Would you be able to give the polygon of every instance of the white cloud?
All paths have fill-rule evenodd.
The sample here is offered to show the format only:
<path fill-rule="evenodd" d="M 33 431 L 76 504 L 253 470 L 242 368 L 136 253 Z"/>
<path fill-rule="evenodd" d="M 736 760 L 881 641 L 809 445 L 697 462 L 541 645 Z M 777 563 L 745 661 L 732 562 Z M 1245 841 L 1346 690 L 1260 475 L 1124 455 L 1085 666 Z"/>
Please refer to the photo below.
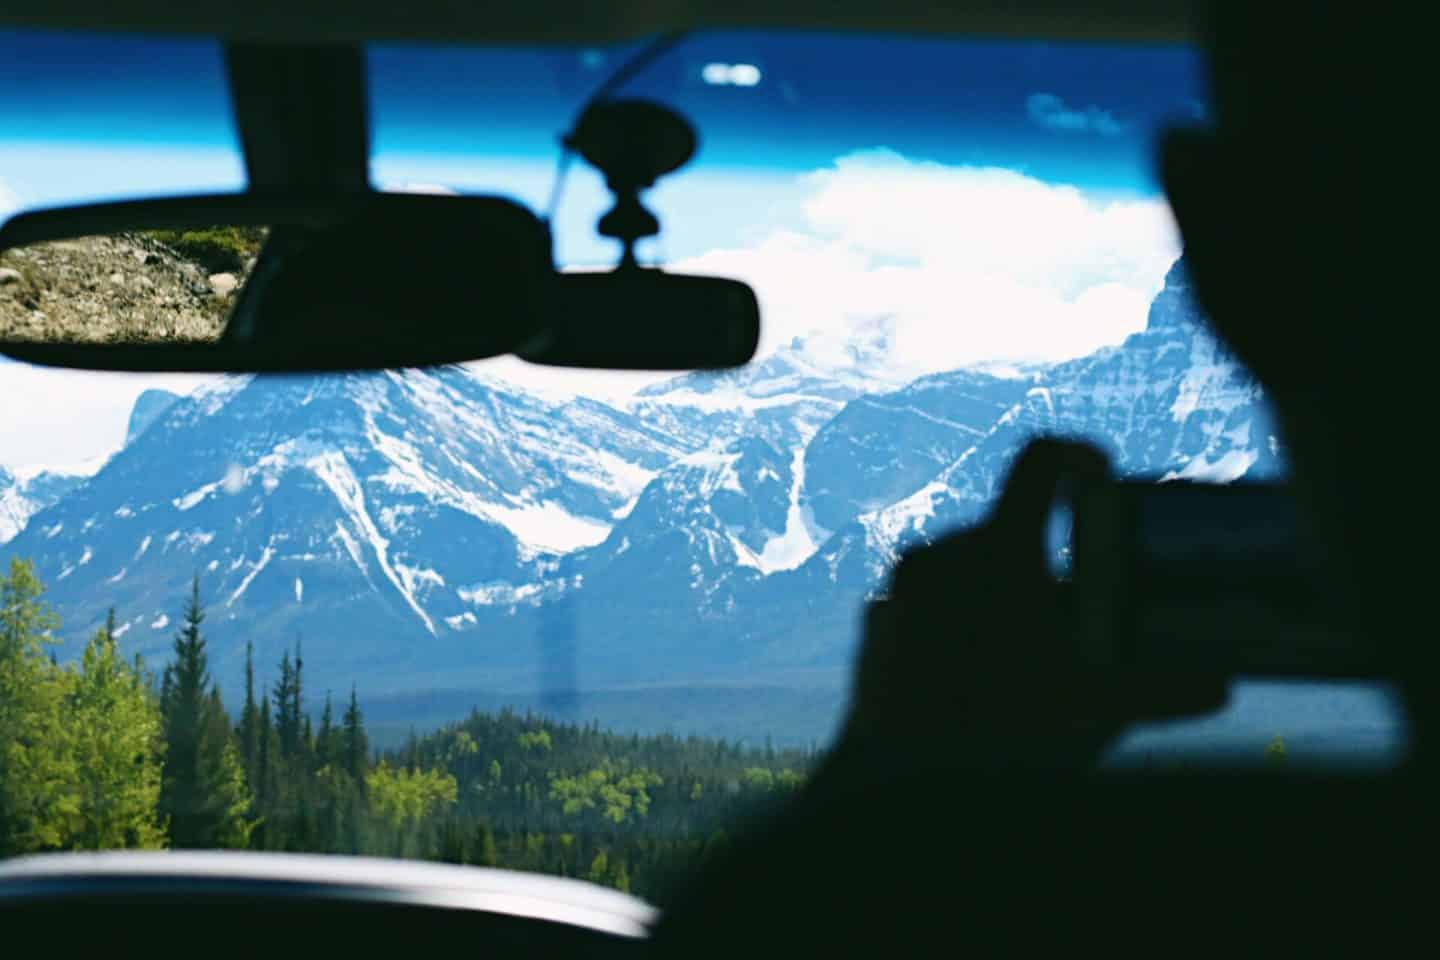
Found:
<path fill-rule="evenodd" d="M 1110 112 L 1093 105 L 1081 107 L 1071 107 L 1060 97 L 1051 93 L 1037 92 L 1026 98 L 1026 111 L 1031 120 L 1049 130 L 1068 133 L 1095 133 L 1112 136 L 1122 133 L 1125 129 Z"/>
<path fill-rule="evenodd" d="M 0 179 L 0 223 L 4 222 L 12 213 L 20 208 L 20 202 L 18 197 L 12 190 L 8 188 L 4 181 Z"/>
<path fill-rule="evenodd" d="M 158 388 L 184 394 L 212 377 L 196 375 L 146 375 L 58 369 L 28 365 L 0 358 L 0 396 L 7 398 L 0 406 L 0 463 L 14 467 L 49 467 L 65 469 L 111 454 L 122 445 L 134 401 L 145 389 Z"/>
<path fill-rule="evenodd" d="M 672 265 L 673 270 L 734 276 L 753 284 L 762 303 L 763 353 L 804 333 L 888 317 L 893 326 L 894 360 L 901 369 L 925 372 L 978 363 L 1057 360 L 1084 354 L 1143 328 L 1148 306 L 1178 252 L 1178 237 L 1166 204 L 1159 200 L 1100 201 L 1071 186 L 1048 184 L 1007 169 L 960 167 L 912 161 L 885 150 L 843 157 L 834 167 L 806 177 L 805 230 L 777 230 L 754 246 L 714 251 Z"/>
<path fill-rule="evenodd" d="M 793 179 L 768 181 L 737 217 L 748 224 L 786 223 L 759 234 L 733 229 L 730 220 L 708 222 L 707 234 L 736 236 L 734 244 L 668 264 L 672 271 L 737 277 L 754 285 L 762 304 L 762 354 L 800 335 L 829 332 L 823 342 L 850 342 L 883 330 L 891 345 L 894 375 L 914 375 L 974 364 L 1008 364 L 1066 359 L 1116 342 L 1144 327 L 1148 307 L 1179 250 L 1178 235 L 1162 200 L 1103 200 L 1070 186 L 1045 183 L 1008 169 L 948 166 L 908 159 L 889 151 L 872 151 L 844 157 L 829 168 Z M 111 453 L 121 445 L 133 399 L 150 386 L 185 392 L 207 377 L 110 374 L 38 368 L 0 360 L 0 461 L 9 466 L 74 463 Z M 667 374 L 545 369 L 506 356 L 474 364 L 479 369 L 558 397 L 583 393 L 616 402 Z M 742 198 L 739 184 L 720 196 Z M 787 214 L 781 218 L 771 207 L 782 202 Z M 397 183 L 420 184 L 419 178 L 394 178 Z"/>
<path fill-rule="evenodd" d="M 494 376 L 523 387 L 553 402 L 563 402 L 579 394 L 618 406 L 624 406 L 630 396 L 643 387 L 681 375 L 671 371 L 632 371 L 554 367 L 528 363 L 513 356 L 501 356 L 472 362 L 464 365 L 481 373 Z"/>

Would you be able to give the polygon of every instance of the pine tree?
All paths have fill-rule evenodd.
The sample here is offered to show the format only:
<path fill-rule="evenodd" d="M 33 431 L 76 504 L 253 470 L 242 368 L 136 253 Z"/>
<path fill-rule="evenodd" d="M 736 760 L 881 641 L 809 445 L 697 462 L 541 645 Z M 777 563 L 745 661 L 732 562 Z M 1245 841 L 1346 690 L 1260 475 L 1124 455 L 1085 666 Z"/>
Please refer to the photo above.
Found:
<path fill-rule="evenodd" d="M 344 744 L 346 771 L 358 784 L 363 784 L 368 770 L 368 761 L 369 745 L 354 685 L 344 719 Z"/>
<path fill-rule="evenodd" d="M 343 720 L 343 730 L 341 736 L 342 756 L 347 794 L 344 818 L 347 835 L 345 849 L 351 853 L 359 853 L 366 849 L 368 821 L 367 782 L 369 745 L 354 685 Z"/>
<path fill-rule="evenodd" d="M 239 753 L 218 692 L 209 674 L 205 640 L 200 628 L 204 618 L 197 576 L 194 580 L 182 627 L 175 637 L 174 660 L 166 669 L 161 709 L 166 747 L 166 761 L 160 800 L 161 811 L 168 820 L 171 845 L 184 848 L 209 848 L 245 846 L 254 823 L 245 816 L 251 804 Z"/>
<path fill-rule="evenodd" d="M 315 741 L 314 757 L 317 769 L 323 769 L 336 761 L 334 749 L 335 730 L 333 724 L 333 716 L 331 696 L 327 690 L 322 712 L 320 728 L 318 736 Z"/>
<path fill-rule="evenodd" d="M 303 697 L 303 659 L 301 647 L 301 640 L 297 637 L 296 643 L 292 698 L 292 713 L 295 723 L 297 736 L 296 741 L 295 756 L 305 762 L 309 761 L 309 754 L 313 745 L 308 715 L 304 712 Z"/>
<path fill-rule="evenodd" d="M 280 676 L 272 692 L 274 707 L 274 721 L 282 756 L 287 763 L 296 754 L 299 736 L 298 715 L 292 715 L 292 703 L 294 699 L 296 685 L 294 669 L 288 649 L 283 654 L 280 666 Z"/>
<path fill-rule="evenodd" d="M 493 867 L 497 865 L 498 861 L 496 846 L 492 833 L 487 823 L 481 821 L 476 825 L 472 839 L 469 863 L 479 866 Z"/>
<path fill-rule="evenodd" d="M 256 773 L 254 805 L 259 817 L 257 832 L 253 839 L 253 845 L 259 849 L 280 849 L 283 833 L 278 815 L 280 788 L 278 764 L 278 742 L 270 716 L 269 697 L 261 697 L 257 723 Z"/>
<path fill-rule="evenodd" d="M 163 745 L 160 712 L 138 663 L 132 668 L 119 654 L 114 634 L 115 620 L 112 608 L 105 625 L 87 644 L 66 715 L 73 731 L 79 801 L 79 824 L 66 846 L 89 850 L 163 846 L 165 832 L 158 820 Z"/>
<path fill-rule="evenodd" d="M 42 600 L 43 587 L 29 563 L 18 559 L 11 560 L 8 576 L 0 576 L 0 857 L 55 848 L 72 834 L 79 808 L 73 752 L 69 747 L 64 712 L 67 674 L 49 661 L 44 650 L 60 621 Z"/>
<path fill-rule="evenodd" d="M 253 643 L 247 640 L 246 649 L 245 676 L 245 701 L 242 711 L 238 730 L 243 763 L 248 783 L 253 786 L 258 783 L 258 770 L 260 739 L 259 709 L 255 699 L 254 676 Z"/>
<path fill-rule="evenodd" d="M 470 863 L 470 839 L 456 818 L 449 818 L 443 823 L 438 840 L 437 859 L 443 862 L 462 865 Z"/>

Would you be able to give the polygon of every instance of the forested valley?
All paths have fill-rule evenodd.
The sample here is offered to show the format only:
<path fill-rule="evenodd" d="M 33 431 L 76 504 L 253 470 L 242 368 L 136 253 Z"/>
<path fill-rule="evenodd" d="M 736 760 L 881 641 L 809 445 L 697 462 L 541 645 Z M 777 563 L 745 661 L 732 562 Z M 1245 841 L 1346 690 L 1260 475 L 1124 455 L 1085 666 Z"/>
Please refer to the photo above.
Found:
<path fill-rule="evenodd" d="M 406 857 L 543 872 L 586 879 L 655 900 L 726 840 L 726 829 L 796 791 L 818 758 L 810 751 L 749 748 L 722 740 L 614 734 L 590 725 L 561 724 L 535 714 L 474 712 L 466 719 L 388 750 L 371 749 L 361 704 L 353 690 L 339 702 L 306 691 L 302 648 L 285 651 L 269 689 L 256 688 L 254 659 L 248 656 L 244 702 L 233 710 L 224 703 L 208 665 L 200 582 L 194 582 L 169 662 L 158 666 L 120 656 L 113 618 L 90 638 L 78 661 L 61 663 L 54 640 L 60 620 L 44 601 L 43 588 L 29 563 L 16 559 L 0 578 L 0 857 L 45 851 L 135 848 L 224 848 Z"/>

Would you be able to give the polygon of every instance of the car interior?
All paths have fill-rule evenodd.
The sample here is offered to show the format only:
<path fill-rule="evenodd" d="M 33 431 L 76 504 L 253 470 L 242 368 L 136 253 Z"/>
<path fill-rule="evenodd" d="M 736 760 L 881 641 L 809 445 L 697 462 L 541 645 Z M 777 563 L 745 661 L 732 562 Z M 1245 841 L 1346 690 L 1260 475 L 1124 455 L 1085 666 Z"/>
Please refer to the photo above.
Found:
<path fill-rule="evenodd" d="M 1343 606 L 1363 574 L 1335 572 L 1328 560 L 1360 550 L 1308 528 L 1302 426 L 1275 403 L 1321 348 L 1262 349 L 1206 324 L 1291 260 L 1221 283 L 1218 250 L 1262 240 L 1206 234 L 1166 131 L 1213 122 L 1212 7 L 1201 0 L 972 3 L 445 2 L 8 0 L 0 9 L 0 226 L 0 542 L 0 691 L 1 779 L 0 915 L 7 939 L 79 951 L 479 949 L 495 956 L 910 951 L 1398 948 L 1423 931 L 1427 658 L 1366 641 Z M 86 417 L 118 419 L 101 465 L 75 480 L 38 465 Z M 176 773 L 210 744 L 244 792 L 178 800 Z M 65 735 L 70 766 L 44 766 L 44 731 L 133 694 L 134 705 Z M 98 825 L 146 765 L 145 811 L 106 833 Z M 91 382 L 136 384 L 101 413 L 56 397 Z M 86 773 L 127 731 L 150 738 L 103 773 Z M 1063 617 L 1080 621 L 1072 649 L 1033 644 Z M 1070 442 L 1098 443 L 1110 461 L 1095 467 Z M 1004 652 L 981 652 L 982 635 L 1015 637 Z M 1238 183 L 1259 172 L 1197 163 Z M 121 150 L 94 131 L 135 131 Z M 988 712 L 977 733 L 950 727 Z"/>

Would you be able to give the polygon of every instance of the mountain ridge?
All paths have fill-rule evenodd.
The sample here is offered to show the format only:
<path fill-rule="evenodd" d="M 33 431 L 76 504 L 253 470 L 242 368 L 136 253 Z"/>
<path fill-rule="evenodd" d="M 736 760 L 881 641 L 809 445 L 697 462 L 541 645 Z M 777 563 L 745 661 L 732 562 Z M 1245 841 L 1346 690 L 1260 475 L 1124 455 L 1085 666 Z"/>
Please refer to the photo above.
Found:
<path fill-rule="evenodd" d="M 229 377 L 165 405 L 93 479 L 44 509 L 0 552 L 33 557 L 71 636 L 84 636 L 116 604 L 126 651 L 161 656 L 192 574 L 202 577 L 217 670 L 233 685 L 246 639 L 257 639 L 257 654 L 302 639 L 313 681 L 339 689 L 352 682 L 378 693 L 463 684 L 521 691 L 558 680 L 581 688 L 719 678 L 740 683 L 788 671 L 837 670 L 854 651 L 860 609 L 902 550 L 981 517 L 1024 439 L 1044 431 L 1084 436 L 1110 449 L 1122 474 L 1232 478 L 1284 469 L 1261 391 L 1204 328 L 1178 262 L 1153 303 L 1145 330 L 1098 352 L 1012 377 L 962 369 L 898 382 L 885 362 L 885 326 L 878 323 L 853 345 L 798 338 L 754 366 L 726 373 L 685 375 L 644 388 L 624 409 L 587 397 L 557 402 L 468 368 L 309 378 Z"/>

